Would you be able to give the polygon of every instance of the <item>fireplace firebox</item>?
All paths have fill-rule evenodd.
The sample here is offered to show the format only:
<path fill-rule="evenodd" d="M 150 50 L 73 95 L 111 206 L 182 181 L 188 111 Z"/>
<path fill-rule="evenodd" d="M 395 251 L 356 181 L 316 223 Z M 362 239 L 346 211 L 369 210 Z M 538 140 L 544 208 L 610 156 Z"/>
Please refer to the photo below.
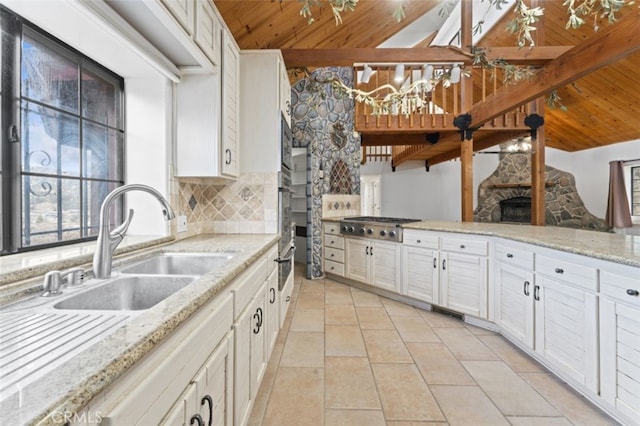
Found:
<path fill-rule="evenodd" d="M 502 222 L 531 223 L 531 197 L 511 197 L 513 198 L 506 199 L 499 202 L 501 215 L 499 220 Z"/>

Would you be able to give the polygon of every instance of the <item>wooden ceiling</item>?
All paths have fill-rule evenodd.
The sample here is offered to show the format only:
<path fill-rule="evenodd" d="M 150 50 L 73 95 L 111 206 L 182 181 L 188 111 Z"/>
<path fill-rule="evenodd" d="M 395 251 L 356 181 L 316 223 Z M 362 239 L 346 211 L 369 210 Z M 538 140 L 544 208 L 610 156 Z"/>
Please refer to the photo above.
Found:
<path fill-rule="evenodd" d="M 315 23 L 310 25 L 300 14 L 301 3 L 293 0 L 215 0 L 216 6 L 242 49 L 339 49 L 335 51 L 319 50 L 318 55 L 326 65 L 342 65 L 352 57 L 359 62 L 380 62 L 374 48 L 398 31 L 433 8 L 441 7 L 441 0 L 404 0 L 406 18 L 399 23 L 391 15 L 398 2 L 386 0 L 360 0 L 354 12 L 343 12 L 343 24 L 336 26 L 330 8 L 312 8 Z M 640 138 L 640 53 L 636 52 L 567 85 L 557 91 L 567 111 L 547 108 L 545 112 L 545 134 L 547 146 L 568 151 L 576 151 Z M 545 10 L 543 26 L 539 26 L 542 39 L 541 46 L 574 46 L 585 42 L 595 34 L 591 19 L 581 29 L 565 30 L 567 14 L 561 0 L 537 0 Z M 485 47 L 506 47 L 515 45 L 515 38 L 504 30 L 507 22 L 514 17 L 509 12 L 477 45 Z M 482 147 L 492 146 L 489 131 L 482 135 Z M 629 6 L 620 15 L 635 13 L 636 6 Z M 428 43 L 421 43 L 418 47 L 411 49 L 410 53 L 418 53 Z M 334 64 L 327 55 L 328 51 L 336 59 Z M 501 143 L 503 138 L 495 137 L 495 143 Z M 602 28 L 609 26 L 606 22 L 599 22 Z M 455 155 L 453 143 L 450 155 Z M 450 54 L 450 50 L 444 49 L 443 54 Z M 527 48 L 521 50 L 526 56 Z M 399 56 L 397 62 L 405 60 Z"/>

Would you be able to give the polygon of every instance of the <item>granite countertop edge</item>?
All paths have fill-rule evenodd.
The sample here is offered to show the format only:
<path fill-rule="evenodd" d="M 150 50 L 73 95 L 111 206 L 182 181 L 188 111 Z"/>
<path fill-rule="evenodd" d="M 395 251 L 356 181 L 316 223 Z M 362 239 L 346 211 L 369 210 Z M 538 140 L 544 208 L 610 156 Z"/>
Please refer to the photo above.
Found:
<path fill-rule="evenodd" d="M 279 236 L 274 234 L 213 234 L 193 237 L 167 245 L 151 246 L 147 252 L 134 257 L 135 261 L 162 251 L 181 252 L 209 252 L 232 251 L 238 253 L 220 271 L 205 274 L 179 292 L 179 297 L 170 297 L 148 310 L 133 317 L 119 328 L 93 344 L 56 369 L 0 402 L 0 424 L 22 424 L 59 425 L 60 413 L 77 413 L 152 349 L 161 343 L 180 325 L 221 292 L 241 273 L 278 241 Z M 76 381 L 69 381 L 67 377 L 76 377 Z M 134 261 L 127 259 L 119 263 Z"/>

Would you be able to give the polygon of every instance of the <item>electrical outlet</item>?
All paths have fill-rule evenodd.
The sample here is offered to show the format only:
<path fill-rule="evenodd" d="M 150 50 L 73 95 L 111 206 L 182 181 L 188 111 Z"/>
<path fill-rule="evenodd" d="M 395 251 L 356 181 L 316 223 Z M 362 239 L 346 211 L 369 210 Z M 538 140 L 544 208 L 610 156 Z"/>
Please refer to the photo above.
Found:
<path fill-rule="evenodd" d="M 179 233 L 188 231 L 187 230 L 187 217 L 184 215 L 177 217 L 177 232 Z"/>

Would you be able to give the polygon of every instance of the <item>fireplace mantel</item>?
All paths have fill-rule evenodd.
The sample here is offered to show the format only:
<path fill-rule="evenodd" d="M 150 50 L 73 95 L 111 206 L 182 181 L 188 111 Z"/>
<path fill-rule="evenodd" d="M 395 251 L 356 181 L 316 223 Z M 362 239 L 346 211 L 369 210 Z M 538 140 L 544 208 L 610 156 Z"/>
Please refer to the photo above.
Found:
<path fill-rule="evenodd" d="M 522 183 L 503 183 L 491 184 L 487 186 L 490 188 L 531 188 L 532 184 L 529 182 L 526 182 Z M 545 182 L 545 187 L 551 187 L 555 185 L 555 183 L 553 182 Z"/>

